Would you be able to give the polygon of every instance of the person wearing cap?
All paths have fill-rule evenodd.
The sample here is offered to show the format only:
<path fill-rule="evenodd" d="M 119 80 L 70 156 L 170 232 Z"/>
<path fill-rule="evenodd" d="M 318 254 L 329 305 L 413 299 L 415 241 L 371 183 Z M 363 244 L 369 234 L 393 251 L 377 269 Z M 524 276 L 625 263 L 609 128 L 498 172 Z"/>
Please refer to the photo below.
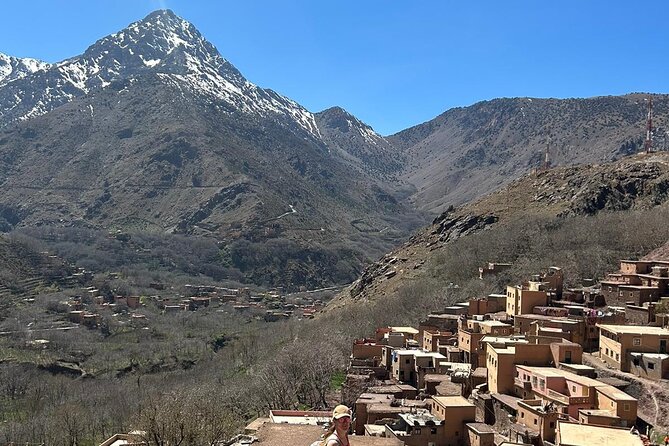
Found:
<path fill-rule="evenodd" d="M 333 411 L 332 424 L 326 433 L 324 439 L 321 443 L 322 446 L 349 446 L 348 432 L 351 424 L 351 409 L 344 405 L 337 405 Z"/>

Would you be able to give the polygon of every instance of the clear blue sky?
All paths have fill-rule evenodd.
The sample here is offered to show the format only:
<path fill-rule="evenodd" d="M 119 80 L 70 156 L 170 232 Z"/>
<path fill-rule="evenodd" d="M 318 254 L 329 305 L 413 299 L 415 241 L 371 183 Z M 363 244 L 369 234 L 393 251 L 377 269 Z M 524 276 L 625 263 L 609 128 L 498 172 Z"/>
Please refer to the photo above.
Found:
<path fill-rule="evenodd" d="M 384 135 L 429 120 L 448 109 L 498 97 L 585 97 L 642 92 L 669 93 L 669 3 L 665 0 L 635 2 L 628 0 L 491 1 L 407 0 L 280 0 L 273 1 L 143 0 L 12 0 L 0 3 L 0 52 L 19 57 L 35 57 L 52 63 L 81 53 L 94 41 L 146 16 L 151 10 L 167 7 L 191 22 L 252 82 L 282 93 L 314 112 L 339 104 Z"/>

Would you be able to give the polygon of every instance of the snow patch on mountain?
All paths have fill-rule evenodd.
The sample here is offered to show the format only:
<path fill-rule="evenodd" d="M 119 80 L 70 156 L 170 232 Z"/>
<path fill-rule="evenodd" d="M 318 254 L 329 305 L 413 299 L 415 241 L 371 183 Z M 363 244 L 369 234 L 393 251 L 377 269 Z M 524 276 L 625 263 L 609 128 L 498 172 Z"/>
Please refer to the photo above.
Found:
<path fill-rule="evenodd" d="M 0 86 L 10 82 L 24 77 L 35 72 L 48 69 L 50 64 L 36 59 L 28 58 L 17 58 L 0 53 Z"/>

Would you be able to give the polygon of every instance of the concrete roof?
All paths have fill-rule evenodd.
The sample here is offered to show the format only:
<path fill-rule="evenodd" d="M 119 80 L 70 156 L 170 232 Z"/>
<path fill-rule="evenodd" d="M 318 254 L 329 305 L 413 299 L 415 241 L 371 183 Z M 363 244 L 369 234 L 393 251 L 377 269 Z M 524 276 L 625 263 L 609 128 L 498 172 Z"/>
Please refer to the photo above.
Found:
<path fill-rule="evenodd" d="M 495 432 L 491 426 L 484 423 L 468 423 L 467 422 L 466 427 L 475 431 L 478 433 L 493 433 Z"/>
<path fill-rule="evenodd" d="M 407 333 L 414 334 L 418 334 L 419 332 L 420 331 L 412 327 L 394 326 L 390 327 L 389 328 L 394 332 Z"/>
<path fill-rule="evenodd" d="M 620 418 L 610 410 L 586 409 L 580 409 L 579 412 L 589 415 L 593 415 L 606 417 L 615 418 Z"/>
<path fill-rule="evenodd" d="M 632 352 L 629 354 L 635 357 L 647 357 L 647 358 L 664 360 L 668 358 L 669 358 L 669 354 L 657 353 L 648 353 Z"/>
<path fill-rule="evenodd" d="M 270 420 L 274 423 L 303 424 L 311 425 L 326 424 L 330 421 L 332 414 L 330 411 L 304 411 L 282 410 L 270 410 Z"/>
<path fill-rule="evenodd" d="M 597 380 L 588 377 L 575 374 L 566 370 L 558 369 L 551 367 L 539 367 L 533 366 L 517 365 L 516 368 L 524 369 L 532 373 L 547 377 L 563 377 L 568 380 L 572 381 L 584 386 L 593 387 L 607 386 L 607 385 Z"/>
<path fill-rule="evenodd" d="M 558 420 L 558 427 L 560 442 L 561 446 L 590 446 L 594 445 L 603 446 L 618 446 L 622 445 L 631 446 L 642 446 L 643 444 L 639 436 L 630 433 L 629 429 L 623 428 L 624 429 L 583 424 L 567 423 Z"/>
<path fill-rule="evenodd" d="M 511 327 L 511 325 L 507 323 L 501 321 L 495 320 L 485 320 L 479 322 L 479 325 L 492 326 L 498 326 Z"/>
<path fill-rule="evenodd" d="M 491 397 L 496 400 L 499 401 L 505 405 L 512 408 L 517 411 L 519 408 L 518 403 L 522 399 L 511 395 L 502 394 L 498 393 L 490 393 Z"/>
<path fill-rule="evenodd" d="M 424 381 L 427 382 L 437 382 L 450 381 L 450 377 L 449 375 L 441 374 L 426 374 L 424 377 Z"/>
<path fill-rule="evenodd" d="M 582 364 L 570 363 L 559 363 L 571 369 L 586 370 L 594 370 L 594 368 L 590 366 Z"/>
<path fill-rule="evenodd" d="M 515 347 L 513 346 L 502 348 L 496 348 L 492 345 L 488 347 L 490 348 L 499 355 L 502 354 L 502 355 L 507 354 L 515 354 Z"/>
<path fill-rule="evenodd" d="M 480 342 L 497 343 L 509 344 L 522 343 L 529 343 L 529 341 L 523 337 L 519 337 L 518 335 L 514 335 L 513 337 L 509 336 L 494 336 L 486 335 L 480 339 Z"/>
<path fill-rule="evenodd" d="M 621 390 L 609 385 L 604 385 L 596 389 L 596 390 L 611 399 L 619 401 L 637 401 L 637 399 L 629 395 Z"/>
<path fill-rule="evenodd" d="M 390 403 L 394 398 L 392 394 L 384 393 L 364 393 L 356 400 L 355 404 L 362 403 L 368 403 L 366 404 L 375 403 L 373 404 L 379 403 L 383 403 L 385 402 Z"/>
<path fill-rule="evenodd" d="M 599 324 L 595 324 L 599 327 L 618 334 L 639 334 L 662 335 L 669 335 L 669 330 L 660 327 L 646 326 L 624 325 L 617 325 Z"/>
<path fill-rule="evenodd" d="M 385 425 L 365 424 L 364 426 L 366 434 L 372 435 L 379 436 L 383 435 L 385 432 Z"/>
<path fill-rule="evenodd" d="M 256 435 L 259 440 L 259 445 L 266 446 L 307 445 L 317 441 L 324 432 L 323 428 L 316 426 L 267 423 L 261 427 Z M 360 436 L 350 435 L 349 440 L 351 446 L 403 446 L 402 442 L 393 438 L 386 438 L 366 436 Z"/>
<path fill-rule="evenodd" d="M 446 358 L 443 354 L 436 352 L 432 352 L 416 351 L 415 357 L 431 357 L 437 359 L 446 359 Z"/>
<path fill-rule="evenodd" d="M 433 415 L 429 411 L 425 410 L 423 411 L 419 411 L 416 413 L 402 413 L 398 415 L 410 426 L 421 426 L 432 425 L 436 426 L 444 424 L 444 420 L 440 419 Z"/>
<path fill-rule="evenodd" d="M 439 404 L 445 407 L 473 407 L 474 405 L 462 396 L 433 396 L 432 398 Z"/>

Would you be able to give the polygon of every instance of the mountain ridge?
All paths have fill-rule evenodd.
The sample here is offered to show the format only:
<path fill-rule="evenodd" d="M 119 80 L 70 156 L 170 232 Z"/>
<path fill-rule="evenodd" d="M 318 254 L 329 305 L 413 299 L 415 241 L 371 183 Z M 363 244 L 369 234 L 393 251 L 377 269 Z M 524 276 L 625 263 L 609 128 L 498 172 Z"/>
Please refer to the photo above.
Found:
<path fill-rule="evenodd" d="M 54 96 L 53 110 L 0 127 L 0 192 L 4 227 L 52 225 L 128 231 L 152 231 L 214 238 L 220 242 L 222 260 L 254 283 L 292 287 L 314 286 L 351 281 L 368 258 L 389 248 L 426 220 L 405 203 L 396 181 L 384 169 L 391 163 L 390 146 L 363 123 L 350 118 L 366 148 L 356 144 L 356 150 L 372 150 L 374 156 L 354 157 L 350 145 L 343 147 L 346 136 L 338 127 L 327 127 L 327 137 L 320 135 L 315 116 L 293 101 L 249 83 L 193 30 L 187 32 L 195 44 L 158 48 L 154 54 L 138 50 L 136 45 L 160 46 L 152 39 L 130 38 L 143 32 L 157 34 L 159 43 L 174 41 L 172 30 L 190 30 L 191 25 L 168 12 L 158 13 L 90 46 L 81 57 L 70 58 L 54 68 L 11 82 L 0 89 L 0 100 L 37 81 L 37 88 L 55 84 L 77 88 L 59 75 L 78 71 L 70 67 L 85 67 L 84 73 L 118 72 L 118 77 L 81 77 L 77 94 Z M 136 69 L 116 70 L 115 47 L 126 57 L 133 58 Z M 178 60 L 156 62 L 158 53 L 179 56 Z M 104 55 L 105 64 L 95 61 Z M 211 85 L 223 86 L 214 92 Z"/>
<path fill-rule="evenodd" d="M 647 110 L 646 95 L 630 94 L 623 96 L 606 96 L 582 99 L 501 98 L 477 103 L 471 106 L 451 109 L 429 121 L 389 136 L 387 140 L 405 154 L 409 160 L 401 178 L 416 186 L 418 192 L 411 198 L 420 209 L 438 214 L 449 206 L 461 204 L 502 186 L 528 171 L 541 166 L 547 147 L 552 165 L 569 165 L 613 160 L 641 150 Z M 653 94 L 656 122 L 665 122 L 669 116 L 669 94 Z M 655 127 L 656 145 L 661 144 L 667 129 Z"/>

